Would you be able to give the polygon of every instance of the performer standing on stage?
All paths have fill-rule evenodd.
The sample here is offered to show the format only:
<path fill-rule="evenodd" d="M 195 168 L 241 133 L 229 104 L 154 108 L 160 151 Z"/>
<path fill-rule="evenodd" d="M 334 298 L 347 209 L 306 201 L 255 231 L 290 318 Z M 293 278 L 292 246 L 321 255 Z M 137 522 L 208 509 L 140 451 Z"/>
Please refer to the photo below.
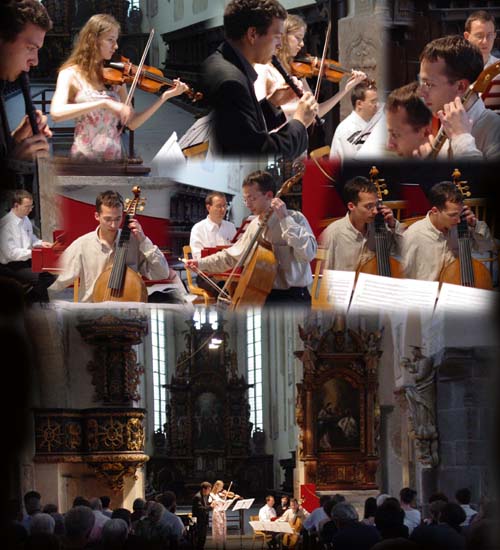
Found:
<path fill-rule="evenodd" d="M 105 61 L 109 61 L 118 48 L 117 42 L 120 30 L 119 23 L 109 14 L 98 14 L 91 17 L 81 30 L 76 44 L 69 58 L 61 67 L 51 105 L 51 115 L 55 123 L 76 118 L 74 141 L 70 154 L 73 158 L 80 159 L 104 161 L 115 161 L 123 158 L 121 139 L 121 124 L 133 131 L 146 121 L 169 99 L 185 92 L 189 87 L 185 84 L 176 80 L 176 85 L 166 91 L 149 107 L 141 113 L 134 112 L 133 108 L 125 103 L 127 98 L 126 85 L 106 86 L 102 71 Z"/>
<path fill-rule="evenodd" d="M 212 487 L 212 491 L 210 495 L 212 499 L 211 506 L 213 510 L 212 517 L 212 537 L 215 544 L 215 548 L 225 548 L 226 544 L 227 527 L 226 514 L 224 507 L 227 499 L 241 498 L 240 496 L 225 490 L 224 489 L 224 482 L 220 480 L 217 480 Z"/>
<path fill-rule="evenodd" d="M 212 485 L 208 482 L 203 482 L 200 487 L 200 491 L 194 496 L 192 506 L 192 514 L 196 519 L 196 550 L 202 550 L 204 549 L 209 521 L 209 513 L 211 509 L 211 503 L 212 497 L 210 496 Z"/>
<path fill-rule="evenodd" d="M 284 24 L 284 31 L 281 38 L 281 45 L 277 51 L 276 56 L 288 73 L 292 74 L 291 63 L 303 47 L 307 24 L 300 16 L 288 14 Z M 286 84 L 283 77 L 270 62 L 264 65 L 256 64 L 255 69 L 259 76 L 255 83 L 256 99 L 260 100 L 273 94 L 276 89 L 283 88 Z M 323 117 L 355 86 L 366 78 L 366 74 L 360 71 L 354 71 L 352 75 L 347 82 L 345 88 L 327 100 L 318 105 L 318 116 Z M 295 97 L 290 101 L 280 106 L 288 119 L 292 118 L 298 106 L 299 98 Z M 302 78 L 298 84 L 304 92 L 312 92 L 306 79 Z"/>

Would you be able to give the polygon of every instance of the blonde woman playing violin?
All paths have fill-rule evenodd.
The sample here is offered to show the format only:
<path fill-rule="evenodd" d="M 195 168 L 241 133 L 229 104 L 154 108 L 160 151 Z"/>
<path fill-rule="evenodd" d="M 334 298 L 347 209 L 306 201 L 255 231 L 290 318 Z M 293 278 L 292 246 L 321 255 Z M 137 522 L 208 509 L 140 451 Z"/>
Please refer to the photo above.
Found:
<path fill-rule="evenodd" d="M 282 37 L 282 44 L 277 54 L 278 59 L 288 73 L 292 75 L 291 63 L 303 47 L 307 24 L 302 18 L 296 15 L 288 15 L 284 25 L 284 31 Z M 270 95 L 278 88 L 286 86 L 283 78 L 273 65 L 271 63 L 264 65 L 256 65 L 255 69 L 259 75 L 255 83 L 255 90 L 258 101 Z M 353 71 L 352 75 L 347 82 L 345 88 L 319 105 L 318 115 L 321 119 L 325 115 L 357 84 L 367 78 L 366 74 L 360 71 Z M 288 118 L 292 117 L 297 107 L 299 98 L 280 106 Z M 305 78 L 296 81 L 297 85 L 305 92 L 311 90 Z"/>
<path fill-rule="evenodd" d="M 212 499 L 211 504 L 213 510 L 212 515 L 212 537 L 216 548 L 225 548 L 227 531 L 226 512 L 223 508 L 227 500 L 242 498 L 241 497 L 232 492 L 224 490 L 224 482 L 218 479 L 213 485 L 211 495 Z"/>
<path fill-rule="evenodd" d="M 70 155 L 75 159 L 98 161 L 115 161 L 123 158 L 120 127 L 125 125 L 131 130 L 135 130 L 153 115 L 165 101 L 183 93 L 188 89 L 187 85 L 177 80 L 175 86 L 167 90 L 150 106 L 140 113 L 136 113 L 131 106 L 126 104 L 127 94 L 126 84 L 106 86 L 103 77 L 104 62 L 110 60 L 118 47 L 117 42 L 120 30 L 119 23 L 109 14 L 98 14 L 91 17 L 81 30 L 71 55 L 60 69 L 50 113 L 55 123 L 76 118 L 74 140 Z"/>

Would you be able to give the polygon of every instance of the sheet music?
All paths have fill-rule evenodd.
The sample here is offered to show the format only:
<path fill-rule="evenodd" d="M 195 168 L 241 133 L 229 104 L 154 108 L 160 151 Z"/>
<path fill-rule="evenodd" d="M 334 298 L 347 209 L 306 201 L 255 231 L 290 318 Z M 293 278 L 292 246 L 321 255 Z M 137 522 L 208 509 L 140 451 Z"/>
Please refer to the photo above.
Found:
<path fill-rule="evenodd" d="M 241 509 L 249 509 L 252 505 L 255 500 L 255 498 L 250 498 L 252 499 L 241 499 L 237 501 L 233 508 L 233 512 L 234 511 Z"/>
<path fill-rule="evenodd" d="M 466 311 L 476 314 L 490 314 L 496 305 L 497 295 L 492 291 L 458 285 L 443 283 L 440 290 L 435 312 L 437 314 L 450 311 L 464 312 Z"/>
<path fill-rule="evenodd" d="M 228 509 L 235 500 L 234 497 L 233 499 L 227 500 L 226 500 L 222 509 L 224 511 L 228 510 Z"/>
<path fill-rule="evenodd" d="M 282 521 L 248 521 L 254 530 L 271 532 L 286 533 L 293 534 L 294 530 L 293 529 L 288 522 Z"/>
<path fill-rule="evenodd" d="M 332 270 L 323 270 L 321 285 L 325 285 L 325 289 L 327 294 L 327 301 L 332 307 L 334 311 L 342 312 L 346 312 L 349 306 L 354 286 L 355 276 L 355 272 Z"/>
<path fill-rule="evenodd" d="M 401 311 L 419 309 L 433 311 L 436 302 L 439 285 L 438 281 L 422 281 L 411 279 L 400 279 L 360 273 L 355 288 L 350 309 L 360 312 L 368 311 L 372 312 L 381 310 L 388 311 Z"/>

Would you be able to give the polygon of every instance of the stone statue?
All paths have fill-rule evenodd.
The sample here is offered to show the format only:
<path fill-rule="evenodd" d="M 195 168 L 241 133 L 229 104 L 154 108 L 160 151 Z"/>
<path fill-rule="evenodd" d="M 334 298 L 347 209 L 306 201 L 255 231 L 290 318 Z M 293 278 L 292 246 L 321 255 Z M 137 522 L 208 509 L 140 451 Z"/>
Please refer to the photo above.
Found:
<path fill-rule="evenodd" d="M 412 427 L 412 435 L 416 441 L 420 462 L 427 465 L 436 466 L 439 460 L 438 453 L 438 437 L 436 423 L 435 402 L 436 398 L 435 391 L 435 380 L 436 368 L 432 359 L 423 355 L 421 346 L 412 346 L 412 359 L 403 356 L 400 365 L 409 376 L 409 382 L 403 386 L 408 407 L 410 420 Z"/>

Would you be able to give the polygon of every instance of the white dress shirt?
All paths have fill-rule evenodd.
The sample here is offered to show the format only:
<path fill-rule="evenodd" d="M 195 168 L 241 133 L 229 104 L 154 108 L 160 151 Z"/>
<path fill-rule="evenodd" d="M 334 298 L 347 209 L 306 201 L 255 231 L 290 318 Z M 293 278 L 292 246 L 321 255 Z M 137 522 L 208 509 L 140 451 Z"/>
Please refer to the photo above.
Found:
<path fill-rule="evenodd" d="M 12 210 L 0 220 L 0 264 L 6 264 L 16 261 L 23 261 L 31 259 L 32 253 L 32 248 L 41 246 L 43 242 L 34 235 L 31 221 L 27 216 L 19 217 Z"/>
<path fill-rule="evenodd" d="M 314 258 L 317 250 L 317 242 L 306 218 L 299 212 L 288 210 L 288 215 L 281 221 L 274 212 L 269 220 L 267 228 L 264 232 L 263 237 L 270 242 L 277 261 L 277 274 L 272 288 L 285 290 L 294 287 L 304 287 L 312 284 L 312 275 L 310 263 Z M 259 226 L 259 217 L 255 217 L 249 224 L 242 237 L 232 246 L 217 253 L 199 260 L 199 268 L 208 273 L 221 273 L 234 267 L 245 250 L 249 245 Z"/>
<path fill-rule="evenodd" d="M 100 240 L 97 229 L 76 239 L 64 252 L 61 259 L 61 265 L 62 271 L 55 282 L 49 288 L 49 293 L 57 292 L 62 290 L 74 282 L 76 278 L 80 277 L 80 302 L 90 302 L 96 281 L 105 268 L 113 262 L 116 244 L 119 240 L 121 229 L 115 239 L 114 245 L 110 247 L 105 240 Z M 166 279 L 170 276 L 168 264 L 162 252 L 147 238 L 141 243 L 131 234 L 127 252 L 126 265 L 143 275 L 149 279 Z"/>
<path fill-rule="evenodd" d="M 259 513 L 259 521 L 271 521 L 271 519 L 277 517 L 277 515 L 275 509 L 267 504 L 260 508 Z"/>
<path fill-rule="evenodd" d="M 213 222 L 208 215 L 205 219 L 197 223 L 192 227 L 190 237 L 190 246 L 193 258 L 197 260 L 201 258 L 201 249 L 209 247 L 215 247 L 221 245 L 229 245 L 236 234 L 236 229 L 233 223 L 222 219 L 221 226 Z"/>
<path fill-rule="evenodd" d="M 402 254 L 403 269 L 407 278 L 433 281 L 437 281 L 443 268 L 453 262 L 458 255 L 458 237 L 457 226 L 452 227 L 446 234 L 438 230 L 431 221 L 428 213 L 425 218 L 410 225 L 403 235 Z M 493 243 L 489 229 L 486 223 L 482 221 L 477 221 L 475 228 L 469 227 L 472 249 L 479 252 L 484 252 L 492 249 Z"/>

